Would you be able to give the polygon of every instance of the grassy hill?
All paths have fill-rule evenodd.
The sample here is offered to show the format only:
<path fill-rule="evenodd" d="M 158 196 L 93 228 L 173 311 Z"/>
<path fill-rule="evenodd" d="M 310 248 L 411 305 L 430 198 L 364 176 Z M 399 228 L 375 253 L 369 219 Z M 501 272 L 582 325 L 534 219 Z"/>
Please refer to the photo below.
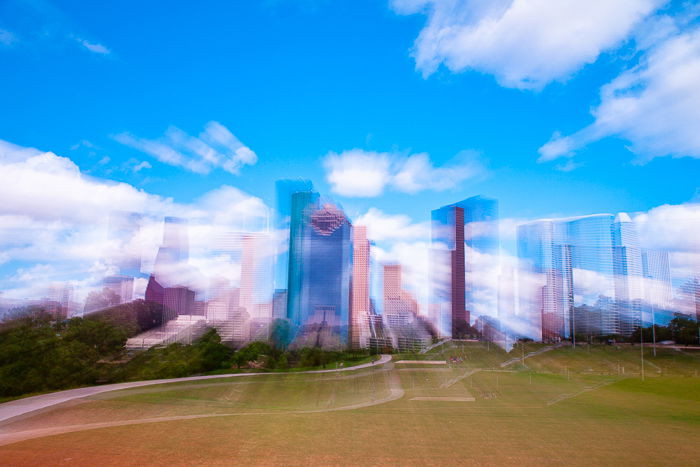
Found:
<path fill-rule="evenodd" d="M 543 348 L 535 344 L 509 352 L 479 343 L 452 343 L 416 358 L 455 361 L 444 365 L 390 365 L 343 373 L 317 374 L 280 374 L 172 384 L 113 392 L 0 426 L 0 444 L 3 433 L 26 431 L 31 434 L 26 441 L 0 446 L 0 457 L 11 463 L 51 463 L 68 458 L 73 462 L 129 465 L 160 464 L 338 464 L 460 464 L 467 463 L 519 465 L 552 464 L 696 464 L 696 441 L 700 435 L 700 353 L 660 349 L 655 357 L 645 354 L 645 381 L 640 380 L 640 347 L 627 345 L 556 348 L 501 368 L 503 362 Z"/>

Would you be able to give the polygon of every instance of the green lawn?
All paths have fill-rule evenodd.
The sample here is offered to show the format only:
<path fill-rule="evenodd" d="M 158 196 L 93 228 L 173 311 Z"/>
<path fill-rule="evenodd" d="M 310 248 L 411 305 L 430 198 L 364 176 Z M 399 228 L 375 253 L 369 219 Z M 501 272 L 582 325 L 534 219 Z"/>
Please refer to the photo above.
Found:
<path fill-rule="evenodd" d="M 397 464 L 460 465 L 471 463 L 490 465 L 587 464 L 698 465 L 696 442 L 700 435 L 700 379 L 694 375 L 700 367 L 700 355 L 665 349 L 646 357 L 645 380 L 640 379 L 639 347 L 599 346 L 555 349 L 502 369 L 500 363 L 518 355 L 476 343 L 450 343 L 427 355 L 431 360 L 459 356 L 463 362 L 447 365 L 419 367 L 387 366 L 334 374 L 276 374 L 163 385 L 109 393 L 0 426 L 0 433 L 53 428 L 57 434 L 69 425 L 103 423 L 116 425 L 46 436 L 0 446 L 0 458 L 8 465 L 60 464 L 64 463 L 118 465 L 172 464 L 181 465 L 281 464 L 296 465 L 323 464 Z M 137 424 L 138 420 L 180 416 L 176 419 Z M 438 400 L 411 400 L 417 397 Z"/>

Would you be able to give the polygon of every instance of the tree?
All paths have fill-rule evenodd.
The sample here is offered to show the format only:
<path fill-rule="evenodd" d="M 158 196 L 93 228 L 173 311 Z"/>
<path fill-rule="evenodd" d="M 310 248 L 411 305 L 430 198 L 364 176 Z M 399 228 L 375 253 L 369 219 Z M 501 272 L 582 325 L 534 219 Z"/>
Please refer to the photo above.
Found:
<path fill-rule="evenodd" d="M 122 329 L 126 332 L 127 337 L 132 337 L 140 333 L 158 326 L 162 324 L 163 305 L 159 303 L 142 300 L 134 300 L 134 301 L 107 308 L 91 313 L 85 317 L 86 319 L 100 321 Z"/>
<path fill-rule="evenodd" d="M 122 350 L 126 342 L 127 337 L 125 332 L 121 329 L 103 322 L 78 318 L 73 318 L 67 324 L 63 334 L 63 339 L 68 342 L 72 341 L 76 341 L 84 344 L 95 351 L 100 356 L 105 356 L 112 355 Z"/>
<path fill-rule="evenodd" d="M 88 313 L 120 304 L 120 296 L 111 289 L 104 287 L 102 290 L 90 292 L 86 300 L 84 311 Z"/>
<path fill-rule="evenodd" d="M 679 344 L 685 345 L 698 344 L 698 322 L 684 315 L 676 314 L 674 319 L 669 324 L 669 328 L 674 340 Z"/>
<path fill-rule="evenodd" d="M 219 335 L 215 329 L 209 329 L 195 344 L 199 352 L 201 371 L 210 371 L 224 367 L 230 358 L 231 350 L 222 343 Z"/>
<path fill-rule="evenodd" d="M 283 350 L 287 348 L 291 340 L 291 327 L 289 321 L 284 319 L 275 319 L 271 327 L 271 341 L 274 348 Z"/>
<path fill-rule="evenodd" d="M 306 347 L 301 350 L 301 354 L 300 367 L 310 367 L 323 366 L 325 369 L 325 365 L 330 361 L 330 355 L 328 352 L 324 352 L 321 348 L 317 347 Z"/>
<path fill-rule="evenodd" d="M 261 355 L 269 355 L 272 353 L 272 349 L 268 343 L 256 341 L 245 346 L 235 353 L 233 359 L 239 369 L 240 368 L 249 362 L 258 360 Z"/>

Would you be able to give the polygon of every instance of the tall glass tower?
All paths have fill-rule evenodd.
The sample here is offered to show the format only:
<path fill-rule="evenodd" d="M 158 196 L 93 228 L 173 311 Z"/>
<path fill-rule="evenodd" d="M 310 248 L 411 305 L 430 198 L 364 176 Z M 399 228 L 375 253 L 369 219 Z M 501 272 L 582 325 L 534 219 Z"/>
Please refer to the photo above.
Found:
<path fill-rule="evenodd" d="M 625 213 L 619 213 L 615 218 L 612 231 L 613 241 L 613 267 L 615 291 L 615 304 L 619 322 L 620 333 L 627 336 L 632 334 L 636 328 L 642 325 L 643 277 L 643 267 L 642 254 L 636 230 L 629 216 Z"/>
<path fill-rule="evenodd" d="M 318 194 L 314 192 L 299 192 L 292 195 L 292 211 L 290 230 L 288 306 L 287 316 L 297 330 L 294 346 L 317 346 L 325 348 L 346 348 L 349 344 L 350 292 L 353 256 L 352 225 L 343 212 L 333 204 L 327 203 L 321 205 Z"/>
<path fill-rule="evenodd" d="M 569 338 L 573 335 L 629 335 L 643 322 L 644 296 L 643 278 L 650 272 L 645 272 L 644 256 L 632 221 L 624 212 L 615 216 L 608 214 L 600 214 L 568 219 L 538 221 L 520 226 L 518 230 L 518 254 L 523 263 L 525 271 L 543 275 L 540 285 L 536 287 L 521 281 L 521 304 L 528 301 L 542 316 L 542 340 Z M 656 275 L 664 274 L 660 265 Z"/>
<path fill-rule="evenodd" d="M 493 275 L 481 280 L 481 284 L 478 288 L 475 283 L 475 276 L 484 273 L 479 264 L 480 258 L 485 257 L 497 262 L 499 257 L 498 204 L 496 200 L 479 196 L 475 196 L 432 211 L 432 236 L 431 265 L 432 286 L 431 313 L 440 335 L 456 337 L 465 333 L 466 327 L 470 322 L 470 314 L 478 311 L 493 315 L 497 313 L 497 303 L 478 304 L 476 298 L 484 287 L 490 289 L 483 295 L 498 296 L 498 275 Z"/>
<path fill-rule="evenodd" d="M 289 241 L 290 225 L 292 214 L 292 197 L 294 193 L 303 192 L 310 192 L 314 189 L 311 181 L 299 179 L 284 179 L 276 181 L 276 205 L 274 226 L 277 239 L 276 243 L 277 247 L 275 254 L 274 279 L 274 288 L 279 294 L 283 294 L 287 287 L 289 263 Z"/>
<path fill-rule="evenodd" d="M 499 316 L 500 304 L 497 302 L 481 303 L 476 299 L 477 295 L 498 297 L 500 270 L 499 258 L 500 248 L 498 200 L 477 196 L 466 199 L 455 204 L 464 210 L 464 228 L 465 300 L 466 318 L 469 323 L 471 313 L 477 314 L 494 314 L 494 309 Z M 477 256 L 479 256 L 490 264 L 490 270 L 495 272 L 485 275 Z M 476 278 L 480 275 L 479 286 L 476 285 Z"/>
<path fill-rule="evenodd" d="M 289 257 L 287 266 L 288 270 L 287 279 L 288 284 L 287 301 L 287 318 L 297 327 L 302 325 L 302 292 L 304 284 L 304 265 L 307 248 L 306 241 L 312 212 L 318 208 L 319 194 L 312 191 L 304 191 L 291 194 L 290 213 L 289 244 L 288 253 Z"/>
<path fill-rule="evenodd" d="M 522 271 L 521 271 L 519 292 L 521 309 L 530 310 L 540 315 L 541 322 L 541 337 L 544 342 L 570 337 L 570 319 L 573 308 L 572 275 L 570 248 L 565 241 L 565 230 L 562 224 L 549 220 L 542 220 L 518 226 L 517 239 L 518 256 L 521 260 Z"/>
<path fill-rule="evenodd" d="M 432 219 L 431 232 L 432 237 L 431 258 L 431 308 L 433 321 L 440 335 L 447 337 L 457 337 L 466 330 L 466 326 L 469 322 L 465 305 L 464 208 L 454 205 L 448 205 L 432 211 Z"/>

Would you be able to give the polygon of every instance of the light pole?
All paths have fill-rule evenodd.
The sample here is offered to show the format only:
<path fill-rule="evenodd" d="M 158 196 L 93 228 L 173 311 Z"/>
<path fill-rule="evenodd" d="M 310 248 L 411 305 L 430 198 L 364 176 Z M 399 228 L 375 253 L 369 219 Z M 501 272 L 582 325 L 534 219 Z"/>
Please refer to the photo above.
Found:
<path fill-rule="evenodd" d="M 652 330 L 653 350 L 653 356 L 656 357 L 656 348 L 655 327 L 655 317 L 654 306 L 653 303 L 651 307 L 652 323 Z"/>
<path fill-rule="evenodd" d="M 644 369 L 644 365 L 643 344 L 644 344 L 643 337 L 643 328 L 640 327 L 640 348 L 641 368 L 641 378 L 643 382 L 645 379 Z"/>

